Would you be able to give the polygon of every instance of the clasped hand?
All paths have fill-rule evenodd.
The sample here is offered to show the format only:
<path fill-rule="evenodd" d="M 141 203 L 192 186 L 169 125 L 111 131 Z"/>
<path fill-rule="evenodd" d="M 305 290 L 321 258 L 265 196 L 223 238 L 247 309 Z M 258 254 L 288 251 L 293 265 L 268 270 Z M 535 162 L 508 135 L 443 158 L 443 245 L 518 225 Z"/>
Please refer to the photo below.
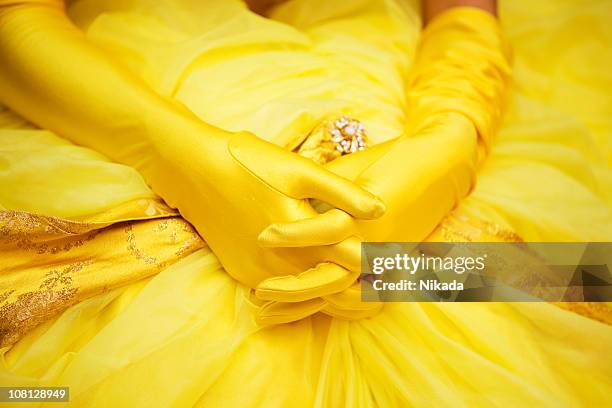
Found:
<path fill-rule="evenodd" d="M 470 190 L 474 184 L 477 161 L 478 139 L 475 127 L 465 116 L 455 113 L 440 113 L 423 120 L 414 132 L 386 143 L 374 146 L 365 151 L 343 156 L 327 164 L 327 168 L 375 194 L 385 202 L 387 209 L 385 214 L 374 220 L 359 219 L 329 208 L 327 203 L 319 203 L 316 207 L 321 211 L 327 211 L 319 219 L 325 218 L 326 223 L 297 222 L 274 224 L 266 228 L 259 236 L 260 245 L 274 248 L 286 248 L 309 245 L 315 246 L 336 245 L 347 242 L 372 241 L 420 242 L 428 236 L 441 220 Z M 349 318 L 359 318 L 375 312 L 380 305 L 370 302 L 360 302 L 360 285 L 356 283 L 345 291 L 322 297 L 327 303 L 322 310 L 331 315 Z M 257 294 L 266 299 L 276 301 L 275 307 L 298 307 L 291 304 L 287 292 L 294 279 L 290 276 L 267 279 L 258 285 Z"/>
<path fill-rule="evenodd" d="M 328 245 L 329 237 L 339 234 L 352 219 L 376 219 L 386 211 L 383 203 L 370 192 L 308 160 L 244 132 L 211 138 L 182 138 L 180 143 L 164 145 L 155 167 L 159 173 L 150 179 L 157 181 L 152 188 L 163 193 L 164 199 L 192 223 L 218 257 L 228 273 L 242 283 L 257 290 L 257 296 L 262 303 L 258 318 L 261 323 L 278 323 L 300 319 L 326 307 L 328 302 L 322 298 L 341 292 L 353 285 L 359 275 L 360 261 L 360 240 L 348 238 Z M 312 232 L 305 234 L 303 244 L 295 240 L 292 247 L 276 247 L 261 245 L 257 237 L 271 225 L 283 225 L 292 230 L 297 228 Z M 317 199 L 332 206 L 322 215 L 311 206 L 310 199 Z"/>
<path fill-rule="evenodd" d="M 255 290 L 255 298 L 261 305 L 258 320 L 262 323 L 281 323 L 296 320 L 320 311 L 336 316 L 354 318 L 366 316 L 379 309 L 380 305 L 361 301 L 358 280 L 360 268 L 360 241 L 421 241 L 468 191 L 474 182 L 478 138 L 473 124 L 461 114 L 445 113 L 434 116 L 412 134 L 333 161 L 325 168 L 247 133 L 239 133 L 204 141 L 196 139 L 174 151 L 164 170 L 181 177 L 155 177 L 167 183 L 155 189 L 166 192 L 164 199 L 179 210 L 199 231 L 231 276 Z"/>

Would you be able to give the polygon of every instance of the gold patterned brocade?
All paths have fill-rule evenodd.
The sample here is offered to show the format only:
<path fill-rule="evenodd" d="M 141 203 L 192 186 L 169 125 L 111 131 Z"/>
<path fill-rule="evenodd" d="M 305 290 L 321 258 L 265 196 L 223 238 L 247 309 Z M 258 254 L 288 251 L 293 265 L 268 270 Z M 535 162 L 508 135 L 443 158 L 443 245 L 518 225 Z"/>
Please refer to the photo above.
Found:
<path fill-rule="evenodd" d="M 443 219 L 436 229 L 435 229 L 426 240 L 432 242 L 522 242 L 523 240 L 513 231 L 496 224 L 487 221 L 466 216 L 456 209 Z M 584 302 L 576 301 L 574 302 L 550 302 L 554 305 L 561 308 L 600 322 L 612 325 L 612 303 L 608 302 Z M 531 288 L 535 282 L 513 282 L 515 287 L 520 287 L 524 285 Z M 539 276 L 538 279 L 544 279 L 546 276 Z M 531 275 L 534 280 L 537 276 Z M 542 285 L 543 288 L 551 285 Z M 552 280 L 555 277 L 547 277 Z"/>
<path fill-rule="evenodd" d="M 131 202 L 104 213 L 91 216 L 79 221 L 69 220 L 17 211 L 0 210 L 0 348 L 15 343 L 28 331 L 58 314 L 71 305 L 93 296 L 152 275 L 205 245 L 190 224 L 181 218 L 160 200 L 148 199 Z"/>

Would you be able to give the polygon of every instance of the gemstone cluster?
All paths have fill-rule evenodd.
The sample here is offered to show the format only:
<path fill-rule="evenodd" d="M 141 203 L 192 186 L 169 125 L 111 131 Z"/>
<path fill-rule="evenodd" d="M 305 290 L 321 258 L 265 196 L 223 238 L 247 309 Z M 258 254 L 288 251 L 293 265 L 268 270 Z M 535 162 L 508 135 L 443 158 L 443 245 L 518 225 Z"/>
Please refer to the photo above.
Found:
<path fill-rule="evenodd" d="M 335 145 L 335 149 L 343 154 L 347 154 L 366 149 L 366 133 L 363 124 L 357 120 L 351 118 L 347 116 L 342 116 L 334 121 L 330 121 L 328 125 L 328 131 L 331 136 L 331 140 Z"/>

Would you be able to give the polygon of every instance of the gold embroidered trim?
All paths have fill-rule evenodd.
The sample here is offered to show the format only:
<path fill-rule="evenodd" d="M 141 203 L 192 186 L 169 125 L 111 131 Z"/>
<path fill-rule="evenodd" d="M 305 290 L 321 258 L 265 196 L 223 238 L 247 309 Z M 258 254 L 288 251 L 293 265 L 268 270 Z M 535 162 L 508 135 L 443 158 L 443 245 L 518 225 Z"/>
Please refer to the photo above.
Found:
<path fill-rule="evenodd" d="M 510 230 L 493 223 L 483 220 L 476 220 L 462 215 L 450 214 L 441 222 L 437 230 L 431 235 L 431 240 L 437 240 L 441 237 L 443 241 L 453 242 L 524 242 L 517 234 Z M 554 305 L 564 309 L 598 321 L 612 325 L 612 308 L 609 304 L 601 302 L 552 302 Z M 543 291 L 552 286 L 545 283 L 545 278 L 530 274 L 528 278 L 532 281 L 516 281 L 512 283 L 516 288 L 524 287 L 537 288 Z M 568 296 L 567 290 L 564 295 Z"/>
<path fill-rule="evenodd" d="M 201 238 L 189 223 L 183 220 L 180 224 L 176 220 L 178 219 L 172 219 L 168 221 L 175 227 L 171 233 L 172 238 L 173 242 L 177 242 L 176 238 L 177 234 L 182 233 L 188 233 L 190 236 L 190 238 L 186 239 L 174 253 L 178 258 L 183 257 L 187 253 L 191 252 L 191 249 L 195 246 L 199 247 L 199 243 L 203 242 Z"/>
<path fill-rule="evenodd" d="M 81 234 L 93 229 L 92 225 L 86 222 L 78 222 L 51 216 L 46 216 L 20 211 L 2 210 L 0 213 L 0 236 L 9 241 L 18 241 L 20 236 L 36 234 L 44 234 L 45 236 L 56 235 Z"/>
<path fill-rule="evenodd" d="M 136 259 L 141 260 L 147 265 L 156 264 L 158 260 L 153 256 L 149 256 L 144 254 L 142 250 L 137 246 L 135 237 L 132 226 L 132 223 L 128 223 L 124 230 L 127 235 L 127 249 Z"/>
<path fill-rule="evenodd" d="M 82 222 L 15 211 L 0 211 L 0 335 L 0 348 L 12 344 L 33 328 L 55 316 L 70 306 L 90 297 L 150 276 L 206 245 L 190 224 L 180 217 L 160 218 L 159 213 L 149 219 L 111 224 Z M 151 206 L 145 202 L 144 209 Z"/>
<path fill-rule="evenodd" d="M 463 215 L 449 214 L 441 222 L 438 228 L 440 234 L 445 242 L 523 242 L 520 236 L 511 230 L 494 223 L 480 219 L 469 218 Z"/>
<path fill-rule="evenodd" d="M 554 305 L 561 308 L 601 322 L 612 326 L 612 307 L 610 303 L 600 302 L 555 302 Z"/>
<path fill-rule="evenodd" d="M 25 333 L 63 310 L 73 303 L 77 288 L 73 287 L 73 274 L 92 264 L 91 260 L 74 263 L 61 270 L 54 269 L 48 272 L 37 290 L 20 294 L 14 302 L 8 303 L 0 307 L 0 346 L 5 346 L 18 340 Z M 15 292 L 15 290 L 11 290 L 0 295 L 2 302 Z"/>

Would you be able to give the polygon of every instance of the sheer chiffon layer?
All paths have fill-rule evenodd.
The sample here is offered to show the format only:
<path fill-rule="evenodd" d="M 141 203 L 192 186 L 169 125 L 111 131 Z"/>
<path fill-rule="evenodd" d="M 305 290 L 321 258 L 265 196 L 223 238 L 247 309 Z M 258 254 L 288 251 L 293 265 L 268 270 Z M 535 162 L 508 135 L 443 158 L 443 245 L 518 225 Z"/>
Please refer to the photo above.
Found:
<path fill-rule="evenodd" d="M 229 278 L 210 249 L 199 246 L 166 264 L 157 274 L 145 273 L 135 282 L 86 298 L 23 335 L 15 344 L 0 349 L 0 385 L 69 385 L 72 406 L 347 406 L 604 406 L 612 392 L 611 325 L 546 303 L 386 304 L 376 317 L 350 322 L 318 314 L 294 323 L 264 328 L 255 325 L 248 289 Z M 123 1 L 82 0 L 70 2 L 69 14 L 90 39 L 121 60 L 159 92 L 179 99 L 204 120 L 229 130 L 247 130 L 291 150 L 324 119 L 346 113 L 363 121 L 376 144 L 402 135 L 406 121 L 404 75 L 410 66 L 420 30 L 416 1 L 290 1 L 271 10 L 267 19 L 253 14 L 237 1 Z M 526 241 L 609 241 L 612 237 L 611 200 L 609 74 L 603 68 L 612 62 L 604 46 L 612 40 L 609 23 L 612 13 L 605 1 L 546 2 L 501 2 L 501 17 L 515 52 L 514 85 L 504 125 L 492 143 L 491 153 L 479 172 L 476 190 L 453 211 L 512 230 Z M 47 131 L 36 129 L 5 110 L 0 117 L 0 205 L 8 211 L 25 211 L 81 222 L 131 202 L 157 200 L 134 170 L 111 162 L 93 151 L 74 146 Z M 139 218 L 173 217 L 171 210 L 143 206 Z"/>
<path fill-rule="evenodd" d="M 96 297 L 72 307 L 58 319 L 34 330 L 5 354 L 1 382 L 16 385 L 70 385 L 74 406 L 413 406 L 492 406 L 532 405 L 537 406 L 596 406 L 606 399 L 610 385 L 610 361 L 605 358 L 611 327 L 548 304 L 390 304 L 375 318 L 356 322 L 347 322 L 320 315 L 294 323 L 260 330 L 247 318 L 251 306 L 245 301 L 246 289 L 239 287 L 221 270 L 212 254 L 202 249 L 152 278 Z"/>

